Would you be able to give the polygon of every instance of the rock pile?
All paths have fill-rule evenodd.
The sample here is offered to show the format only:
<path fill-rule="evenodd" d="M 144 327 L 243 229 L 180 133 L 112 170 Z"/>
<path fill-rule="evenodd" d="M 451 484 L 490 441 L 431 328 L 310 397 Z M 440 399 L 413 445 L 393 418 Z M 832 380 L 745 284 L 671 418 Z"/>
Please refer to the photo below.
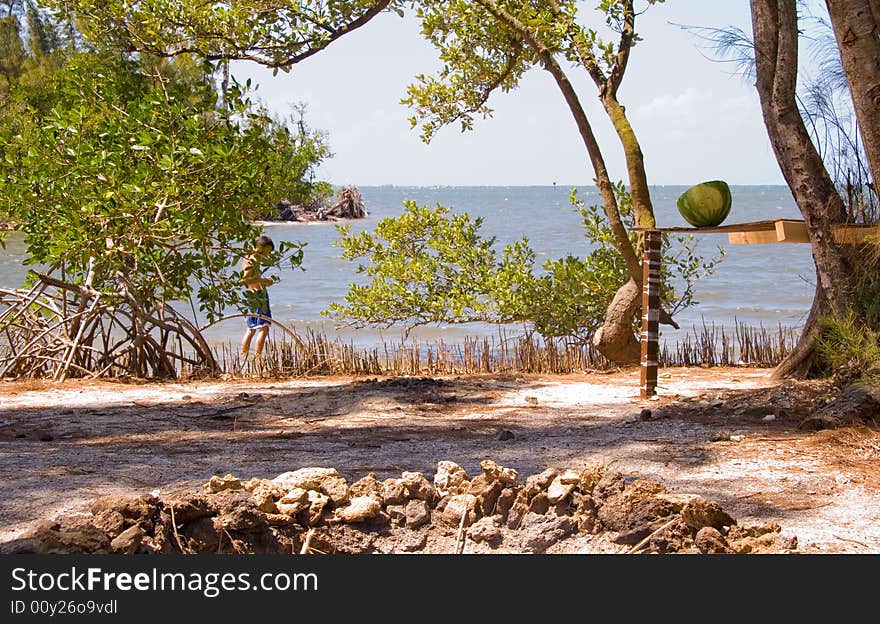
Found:
<path fill-rule="evenodd" d="M 138 497 L 105 496 L 92 503 L 91 515 L 61 523 L 43 523 L 23 539 L 4 545 L 3 552 L 66 553 L 270 553 L 473 552 L 528 552 L 772 553 L 796 550 L 797 538 L 784 535 L 776 523 L 742 527 L 716 503 L 697 496 L 670 493 L 659 483 L 642 480 L 629 481 L 597 462 L 575 470 L 547 470 L 522 480 L 516 471 L 488 460 L 481 462 L 481 473 L 471 478 L 462 467 L 451 461 L 440 461 L 432 480 L 418 472 L 405 472 L 398 478 L 379 479 L 372 473 L 350 484 L 333 468 L 307 467 L 271 478 L 242 480 L 231 475 L 211 477 L 200 492 L 179 492 L 160 498 L 150 495 Z"/>

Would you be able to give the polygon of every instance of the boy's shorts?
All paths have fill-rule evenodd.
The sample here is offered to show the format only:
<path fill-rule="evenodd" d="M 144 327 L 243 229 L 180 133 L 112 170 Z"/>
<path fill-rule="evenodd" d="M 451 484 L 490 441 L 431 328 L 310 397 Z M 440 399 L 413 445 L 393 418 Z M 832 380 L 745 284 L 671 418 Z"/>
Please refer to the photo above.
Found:
<path fill-rule="evenodd" d="M 271 318 L 271 312 L 268 293 L 266 290 L 256 291 L 256 295 L 259 297 L 260 301 L 254 305 L 248 310 L 252 313 L 266 317 Z M 256 329 L 256 328 L 270 325 L 270 321 L 256 316 L 248 316 L 246 320 L 247 329 Z"/>

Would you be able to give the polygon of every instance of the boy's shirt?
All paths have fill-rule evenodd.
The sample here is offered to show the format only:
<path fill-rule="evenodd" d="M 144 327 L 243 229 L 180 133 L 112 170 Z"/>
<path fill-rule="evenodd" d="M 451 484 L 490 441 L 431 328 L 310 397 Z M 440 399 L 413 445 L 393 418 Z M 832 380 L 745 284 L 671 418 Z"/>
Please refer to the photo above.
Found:
<path fill-rule="evenodd" d="M 243 258 L 241 266 L 243 275 L 242 280 L 248 289 L 252 291 L 258 291 L 263 289 L 263 279 L 262 274 L 259 268 L 260 264 L 258 259 L 253 255 Z"/>

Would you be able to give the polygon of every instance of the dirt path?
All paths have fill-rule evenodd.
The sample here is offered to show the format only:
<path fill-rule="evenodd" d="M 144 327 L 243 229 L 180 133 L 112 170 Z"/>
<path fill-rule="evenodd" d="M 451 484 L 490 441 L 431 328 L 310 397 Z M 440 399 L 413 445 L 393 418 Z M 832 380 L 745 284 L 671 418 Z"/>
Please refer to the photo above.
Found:
<path fill-rule="evenodd" d="M 880 456 L 880 435 L 870 430 L 840 430 L 831 434 L 801 432 L 795 427 L 822 390 L 821 383 L 777 387 L 765 371 L 752 369 L 669 369 L 661 376 L 661 401 L 642 401 L 637 397 L 638 371 L 561 377 L 359 380 L 340 379 L 231 381 L 137 386 L 111 383 L 0 384 L 0 542 L 20 534 L 31 520 L 81 512 L 92 499 L 107 493 L 132 494 L 197 487 L 213 474 L 268 477 L 306 466 L 336 467 L 351 482 L 373 471 L 381 479 L 409 470 L 433 474 L 438 460 L 454 460 L 471 473 L 479 473 L 479 461 L 489 458 L 529 475 L 548 467 L 575 468 L 589 458 L 606 461 L 628 476 L 659 480 L 672 492 L 695 493 L 716 501 L 742 521 L 774 521 L 798 537 L 801 552 L 880 552 L 880 481 L 874 468 Z"/>

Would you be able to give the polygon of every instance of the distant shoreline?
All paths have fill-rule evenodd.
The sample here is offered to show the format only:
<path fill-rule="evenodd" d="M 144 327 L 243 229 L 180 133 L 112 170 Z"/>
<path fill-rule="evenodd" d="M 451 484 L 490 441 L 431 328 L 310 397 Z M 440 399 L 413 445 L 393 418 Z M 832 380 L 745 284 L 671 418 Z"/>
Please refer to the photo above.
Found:
<path fill-rule="evenodd" d="M 365 219 L 349 219 L 333 218 L 335 219 L 319 220 L 310 220 L 306 221 L 296 220 L 265 220 L 251 221 L 249 224 L 262 227 L 269 226 L 292 225 L 327 225 L 339 223 L 362 221 Z"/>
<path fill-rule="evenodd" d="M 524 185 L 492 185 L 446 184 L 424 185 L 387 184 L 359 185 L 359 189 L 485 189 L 554 189 L 561 190 L 573 188 L 597 188 L 594 183 L 578 184 L 568 183 Z M 771 189 L 790 188 L 785 184 L 737 184 L 729 183 L 730 188 L 766 188 Z M 696 179 L 693 183 L 671 184 L 649 184 L 649 189 L 662 188 L 688 188 L 701 181 Z"/>

